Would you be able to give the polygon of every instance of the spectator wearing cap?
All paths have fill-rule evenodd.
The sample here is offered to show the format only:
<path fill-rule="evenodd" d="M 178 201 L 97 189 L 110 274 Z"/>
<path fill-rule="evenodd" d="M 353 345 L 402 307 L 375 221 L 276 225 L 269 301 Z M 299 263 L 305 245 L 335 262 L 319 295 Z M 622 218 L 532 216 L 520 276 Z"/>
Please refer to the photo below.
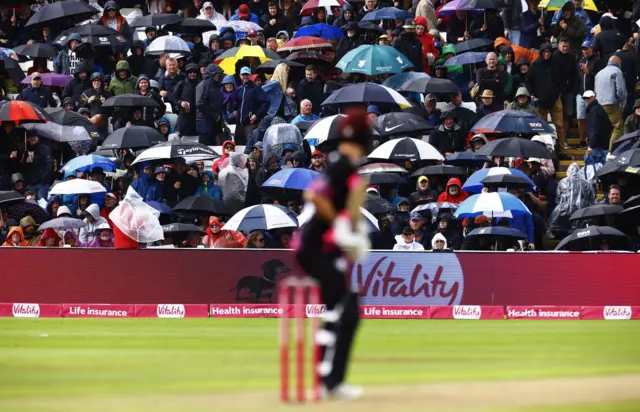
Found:
<path fill-rule="evenodd" d="M 417 5 L 415 13 L 415 17 L 423 17 L 426 19 L 428 26 L 428 31 L 435 29 L 438 30 L 438 22 L 436 12 L 431 0 L 420 0 Z"/>
<path fill-rule="evenodd" d="M 490 52 L 485 59 L 486 67 L 478 70 L 476 77 L 476 82 L 478 86 L 478 96 L 482 94 L 487 89 L 492 91 L 495 98 L 496 102 L 500 103 L 505 100 L 505 88 L 507 85 L 508 80 L 507 73 L 498 68 L 498 57 L 496 53 Z"/>
<path fill-rule="evenodd" d="M 403 27 L 404 30 L 401 34 L 399 38 L 395 39 L 392 45 L 393 47 L 409 59 L 409 60 L 414 66 L 412 70 L 418 72 L 424 72 L 425 61 L 425 57 L 423 54 L 423 46 L 421 40 L 418 39 L 416 35 L 416 21 L 412 19 L 407 19 Z"/>
<path fill-rule="evenodd" d="M 167 174 L 162 186 L 162 195 L 168 205 L 174 207 L 177 203 L 186 198 L 195 194 L 198 187 L 198 179 L 187 173 L 187 166 L 184 158 L 176 158 L 171 172 Z"/>
<path fill-rule="evenodd" d="M 348 22 L 344 28 L 345 35 L 340 39 L 336 48 L 336 56 L 339 60 L 348 52 L 355 49 L 363 44 L 363 40 L 359 35 L 359 28 L 357 22 Z"/>
<path fill-rule="evenodd" d="M 396 204 L 397 210 L 389 217 L 393 219 L 392 226 L 395 232 L 399 234 L 402 228 L 409 225 L 410 217 L 410 204 L 408 199 L 403 197 L 398 197 Z"/>
<path fill-rule="evenodd" d="M 319 114 L 321 109 L 321 105 L 324 99 L 324 91 L 323 93 L 324 86 L 323 82 L 318 77 L 317 69 L 312 65 L 310 65 L 305 68 L 305 78 L 299 83 L 296 95 L 297 99 L 301 102 L 305 99 L 311 101 L 312 106 L 312 110 L 315 115 Z"/>
<path fill-rule="evenodd" d="M 203 75 L 203 79 L 196 87 L 195 101 L 196 119 L 196 131 L 199 137 L 199 142 L 206 145 L 215 145 L 218 140 L 217 136 L 221 133 L 223 121 L 223 97 L 216 82 L 215 77 L 219 72 L 219 67 L 214 64 L 208 64 Z"/>
<path fill-rule="evenodd" d="M 240 134 L 241 144 L 245 143 L 246 139 L 258 125 L 260 121 L 267 113 L 269 106 L 269 100 L 263 89 L 255 84 L 251 79 L 251 70 L 247 67 L 243 67 L 240 71 L 240 78 L 243 84 L 238 88 L 239 102 L 239 122 L 243 129 L 244 133 Z M 238 128 L 236 132 L 238 137 Z M 239 141 L 237 136 L 236 141 Z"/>
<path fill-rule="evenodd" d="M 423 118 L 433 126 L 436 127 L 441 124 L 442 111 L 437 108 L 437 97 L 434 93 L 430 93 L 425 96 L 424 100 L 425 112 Z"/>
<path fill-rule="evenodd" d="M 108 27 L 118 32 L 130 42 L 132 41 L 133 33 L 133 29 L 129 25 L 125 17 L 120 14 L 118 4 L 114 1 L 106 1 L 102 18 L 100 20 L 100 24 L 106 27 Z"/>
<path fill-rule="evenodd" d="M 393 248 L 394 251 L 424 251 L 424 247 L 416 240 L 416 235 L 414 231 L 411 227 L 405 227 L 403 230 L 401 235 L 396 236 L 396 243 Z"/>
<path fill-rule="evenodd" d="M 375 123 L 380 115 L 381 115 L 380 111 L 376 105 L 369 105 L 367 108 L 367 114 L 371 121 Z"/>
<path fill-rule="evenodd" d="M 228 23 L 226 18 L 220 13 L 215 10 L 211 1 L 206 1 L 203 5 L 197 18 L 198 19 L 206 20 L 212 23 L 218 28 L 222 27 Z"/>
<path fill-rule="evenodd" d="M 607 113 L 597 100 L 596 95 L 592 90 L 588 90 L 583 93 L 583 97 L 586 108 L 586 138 L 590 151 L 604 153 L 605 155 L 600 157 L 605 158 L 607 150 L 609 149 L 609 141 L 612 134 L 613 127 L 611 122 Z"/>
<path fill-rule="evenodd" d="M 42 86 L 42 78 L 40 73 L 34 72 L 31 76 L 30 81 L 30 85 L 26 88 L 22 90 L 16 99 L 32 103 L 44 108 L 49 107 L 56 107 L 57 103 L 54 99 L 50 89 Z"/>
<path fill-rule="evenodd" d="M 291 19 L 282 13 L 276 1 L 269 1 L 266 13 L 262 16 L 261 21 L 265 38 L 275 38 L 280 31 L 289 31 L 293 32 L 294 27 Z"/>
<path fill-rule="evenodd" d="M 479 97 L 481 102 L 477 109 L 477 113 L 482 117 L 483 117 L 500 110 L 504 107 L 494 94 L 492 90 L 486 88 Z"/>
<path fill-rule="evenodd" d="M 579 55 L 580 49 L 581 46 L 586 37 L 586 25 L 584 21 L 575 15 L 576 9 L 574 3 L 568 0 L 562 8 L 562 16 L 556 23 L 552 23 L 551 28 L 551 34 L 558 38 L 564 38 L 568 39 L 570 44 L 569 51 L 575 56 Z"/>
<path fill-rule="evenodd" d="M 193 136 L 197 135 L 195 124 L 196 124 L 196 90 L 198 83 L 198 68 L 196 64 L 192 63 L 188 63 L 185 68 L 186 78 L 177 83 L 173 91 L 173 96 L 175 104 L 174 109 L 174 113 L 178 112 L 178 119 L 177 124 L 179 132 L 183 136 Z"/>
<path fill-rule="evenodd" d="M 578 89 L 578 93 L 576 97 L 576 106 L 578 129 L 580 136 L 580 141 L 586 144 L 586 106 L 582 96 L 586 91 L 595 89 L 595 77 L 598 72 L 605 67 L 605 63 L 597 54 L 593 53 L 593 48 L 591 42 L 587 40 L 583 42 L 581 51 L 583 57 L 579 60 L 577 69 L 579 74 Z"/>
<path fill-rule="evenodd" d="M 319 173 L 324 173 L 326 167 L 324 161 L 324 157 L 323 153 L 316 149 L 312 152 L 311 159 L 311 164 L 308 168 Z"/>
<path fill-rule="evenodd" d="M 241 4 L 236 11 L 236 13 L 228 20 L 233 21 L 249 21 L 259 25 L 260 23 L 258 16 L 250 11 L 249 7 L 245 4 Z"/>
<path fill-rule="evenodd" d="M 379 36 L 376 41 L 376 44 L 379 45 L 390 46 L 389 36 L 385 34 L 380 36 Z"/>
<path fill-rule="evenodd" d="M 454 112 L 447 112 L 442 115 L 443 119 L 442 124 L 432 131 L 429 139 L 430 143 L 446 157 L 455 152 L 463 151 L 466 145 L 466 134 L 458 122 L 456 122 L 456 116 Z"/>
<path fill-rule="evenodd" d="M 297 124 L 301 122 L 314 121 L 318 120 L 321 118 L 313 113 L 313 109 L 312 102 L 308 99 L 304 99 L 300 104 L 300 112 L 291 122 L 291 124 Z"/>
<path fill-rule="evenodd" d="M 611 135 L 609 151 L 614 143 L 622 134 L 623 130 L 622 108 L 625 104 L 627 99 L 627 91 L 624 76 L 620 68 L 621 62 L 620 58 L 616 56 L 612 56 L 609 60 L 607 66 L 598 72 L 595 78 L 595 92 L 598 102 L 605 110 L 614 129 Z"/>
<path fill-rule="evenodd" d="M 625 45 L 626 39 L 624 35 L 615 27 L 614 18 L 611 16 L 603 15 L 601 18 L 599 23 L 601 30 L 595 37 L 593 41 L 593 49 L 594 53 L 600 56 L 603 61 L 609 61 L 607 60 Z"/>
<path fill-rule="evenodd" d="M 418 206 L 436 201 L 438 194 L 436 191 L 429 188 L 429 180 L 427 176 L 419 176 L 417 184 L 417 190 L 411 194 L 408 199 L 409 205 L 409 209 L 412 210 Z"/>
<path fill-rule="evenodd" d="M 420 243 L 422 240 L 425 233 L 424 218 L 417 212 L 411 212 L 409 220 L 409 227 L 413 230 L 415 237 L 416 242 Z"/>

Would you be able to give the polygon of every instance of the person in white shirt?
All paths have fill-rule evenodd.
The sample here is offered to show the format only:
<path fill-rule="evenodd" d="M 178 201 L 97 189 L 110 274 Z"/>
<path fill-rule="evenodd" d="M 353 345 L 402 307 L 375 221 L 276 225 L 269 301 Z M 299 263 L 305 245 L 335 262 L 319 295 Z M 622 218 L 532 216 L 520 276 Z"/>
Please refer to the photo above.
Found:
<path fill-rule="evenodd" d="M 432 245 L 432 251 L 437 252 L 450 251 L 447 247 L 447 241 L 445 236 L 441 233 L 437 233 L 432 239 L 431 243 Z"/>
<path fill-rule="evenodd" d="M 208 1 L 204 3 L 200 12 L 201 14 L 196 18 L 199 19 L 207 20 L 215 25 L 218 30 L 220 30 L 220 28 L 228 23 L 227 19 L 221 14 L 216 11 L 213 6 L 212 2 Z"/>
<path fill-rule="evenodd" d="M 80 229 L 79 236 L 81 242 L 86 243 L 91 242 L 95 240 L 95 229 L 101 224 L 108 224 L 105 218 L 100 216 L 100 210 L 98 205 L 94 203 L 88 206 L 84 212 L 83 211 L 85 217 L 84 220 L 86 226 Z"/>
<path fill-rule="evenodd" d="M 410 227 L 408 226 L 403 229 L 402 235 L 397 235 L 396 238 L 397 243 L 394 246 L 393 251 L 424 251 L 424 247 L 419 243 L 415 241 L 415 231 Z"/>

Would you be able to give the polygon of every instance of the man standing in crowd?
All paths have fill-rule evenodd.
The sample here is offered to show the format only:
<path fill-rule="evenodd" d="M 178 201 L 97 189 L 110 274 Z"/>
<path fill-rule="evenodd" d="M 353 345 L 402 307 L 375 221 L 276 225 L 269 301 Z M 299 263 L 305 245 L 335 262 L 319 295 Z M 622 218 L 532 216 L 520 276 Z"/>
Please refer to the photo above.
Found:
<path fill-rule="evenodd" d="M 214 64 L 209 64 L 206 68 L 203 77 L 203 81 L 196 86 L 195 97 L 196 123 L 195 127 L 199 138 L 199 142 L 206 145 L 215 145 L 218 139 L 217 137 L 221 130 L 221 120 L 223 109 L 223 97 L 215 81 L 214 77 L 218 70 Z M 181 107 L 186 110 L 185 106 L 189 106 L 185 102 L 181 102 Z"/>
<path fill-rule="evenodd" d="M 578 129 L 581 143 L 586 143 L 586 105 L 582 95 L 587 91 L 595 89 L 595 76 L 605 65 L 598 55 L 593 53 L 592 45 L 590 41 L 585 41 L 582 45 L 582 51 L 583 57 L 578 63 L 578 68 L 579 80 L 578 93 L 576 97 L 576 108 Z"/>
<path fill-rule="evenodd" d="M 599 103 L 605 110 L 614 129 L 611 135 L 609 149 L 611 150 L 613 143 L 622 135 L 623 129 L 623 108 L 626 102 L 627 96 L 626 83 L 620 67 L 621 62 L 620 58 L 616 56 L 609 57 L 608 65 L 599 72 L 595 78 L 595 93 Z"/>
<path fill-rule="evenodd" d="M 604 158 L 607 156 L 602 156 L 609 148 L 609 143 L 613 127 L 606 112 L 596 98 L 596 94 L 590 90 L 586 90 L 582 96 L 586 105 L 586 134 L 589 152 L 600 151 L 600 158 Z"/>
<path fill-rule="evenodd" d="M 177 60 L 173 58 L 168 58 L 165 63 L 166 71 L 162 73 L 158 80 L 160 91 L 160 95 L 164 100 L 164 101 L 169 103 L 173 106 L 175 102 L 173 93 L 176 86 L 179 82 L 185 79 L 184 74 L 178 72 L 178 65 Z"/>
<path fill-rule="evenodd" d="M 311 103 L 312 109 L 312 113 L 319 116 L 321 109 L 321 105 L 324 100 L 324 95 L 323 91 L 324 85 L 317 77 L 317 70 L 314 65 L 310 65 L 305 68 L 305 78 L 300 83 L 296 95 L 298 101 L 309 100 Z"/>

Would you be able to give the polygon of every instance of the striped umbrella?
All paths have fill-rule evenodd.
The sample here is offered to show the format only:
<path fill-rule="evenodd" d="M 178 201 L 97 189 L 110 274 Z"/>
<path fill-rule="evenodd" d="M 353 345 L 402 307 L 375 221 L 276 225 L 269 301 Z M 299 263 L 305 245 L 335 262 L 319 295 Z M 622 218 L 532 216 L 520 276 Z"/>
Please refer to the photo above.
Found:
<path fill-rule="evenodd" d="M 528 176 L 518 169 L 501 167 L 492 167 L 478 170 L 469 177 L 461 189 L 469 193 L 480 193 L 485 185 L 481 181 L 489 176 L 510 175 L 517 176 L 525 179 L 532 185 L 525 190 L 527 191 L 531 191 L 535 188 L 535 184 Z"/>
<path fill-rule="evenodd" d="M 333 92 L 322 104 L 322 106 L 336 106 L 358 104 L 375 104 L 381 106 L 389 106 L 398 107 L 403 110 L 412 106 L 407 99 L 394 90 L 384 86 L 374 83 L 364 82 L 366 83 L 360 83 L 348 85 Z"/>
<path fill-rule="evenodd" d="M 430 144 L 421 140 L 406 137 L 408 138 L 394 139 L 383 144 L 370 153 L 368 159 L 383 159 L 391 161 L 403 160 L 410 160 L 414 161 L 423 160 L 445 160 L 441 153 Z"/>
<path fill-rule="evenodd" d="M 300 215 L 297 217 L 300 227 L 309 222 L 315 213 L 315 206 L 311 203 L 306 203 Z M 379 231 L 379 226 L 377 218 L 373 215 L 367 210 L 361 206 L 360 210 L 367 223 L 368 228 L 370 232 L 375 232 Z"/>
<path fill-rule="evenodd" d="M 297 216 L 287 208 L 279 205 L 267 204 L 260 205 L 252 206 L 241 210 L 232 217 L 224 226 L 224 230 L 229 230 L 242 231 L 247 233 L 256 230 L 268 230 L 291 227 L 293 228 L 298 227 Z"/>
<path fill-rule="evenodd" d="M 101 167 L 105 171 L 114 171 L 117 167 L 113 161 L 106 157 L 98 155 L 88 154 L 90 155 L 79 156 L 69 161 L 62 169 L 63 172 L 79 171 L 86 172 L 93 170 L 96 167 Z"/>
<path fill-rule="evenodd" d="M 29 122 L 30 123 L 47 122 L 52 121 L 51 117 L 38 105 L 26 101 L 12 100 L 10 101 L 0 102 L 0 123 L 6 121 L 11 121 L 17 124 Z"/>
<path fill-rule="evenodd" d="M 315 122 L 307 131 L 304 138 L 310 145 L 316 147 L 330 139 L 337 139 L 338 135 L 338 130 L 340 122 L 346 116 L 342 115 L 335 115 L 327 117 Z"/>
<path fill-rule="evenodd" d="M 515 196 L 507 192 L 493 192 L 491 193 L 482 193 L 473 195 L 461 203 L 455 213 L 455 217 L 460 218 L 473 217 L 485 214 L 499 216 L 503 216 L 503 213 L 508 211 L 513 215 L 531 215 L 531 213 L 524 203 Z"/>
<path fill-rule="evenodd" d="M 415 207 L 411 212 L 420 212 L 428 209 L 431 213 L 431 217 L 432 223 L 435 223 L 438 218 L 440 210 L 448 210 L 453 212 L 458 209 L 459 205 L 454 203 L 446 202 L 428 202 L 430 203 L 423 204 Z"/>

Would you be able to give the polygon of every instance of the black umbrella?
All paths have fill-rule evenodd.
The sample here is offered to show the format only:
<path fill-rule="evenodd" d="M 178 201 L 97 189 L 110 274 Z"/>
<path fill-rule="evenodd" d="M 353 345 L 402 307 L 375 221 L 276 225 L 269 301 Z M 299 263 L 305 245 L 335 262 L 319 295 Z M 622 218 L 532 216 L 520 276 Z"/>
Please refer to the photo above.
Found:
<path fill-rule="evenodd" d="M 614 159 L 605 163 L 596 173 L 596 177 L 607 182 L 619 176 L 635 177 L 640 176 L 640 149 L 633 149 L 624 152 Z"/>
<path fill-rule="evenodd" d="M 593 250 L 625 250 L 634 251 L 633 243 L 627 235 L 615 228 L 607 226 L 591 226 L 586 228 L 576 230 L 568 236 L 561 240 L 554 250 L 586 251 Z M 608 249 L 602 249 L 602 244 L 603 240 L 608 245 Z"/>
<path fill-rule="evenodd" d="M 625 151 L 638 148 L 640 147 L 640 129 L 622 136 L 614 142 L 612 146 L 612 150 L 611 154 L 616 156 L 619 155 Z"/>
<path fill-rule="evenodd" d="M 86 24 L 82 25 L 76 26 L 63 32 L 54 40 L 54 44 L 63 47 L 65 46 L 68 39 L 71 34 L 77 34 L 81 36 L 83 44 L 88 44 L 94 47 L 99 47 L 103 46 L 114 47 L 125 45 L 127 40 L 117 31 L 109 27 L 98 24 Z"/>
<path fill-rule="evenodd" d="M 72 26 L 85 20 L 89 19 L 100 12 L 98 10 L 87 3 L 70 0 L 66 0 L 48 4 L 42 8 L 31 17 L 26 24 L 24 28 L 34 29 L 44 27 L 60 27 L 64 25 L 67 27 Z"/>
<path fill-rule="evenodd" d="M 135 28 L 140 27 L 159 26 L 179 23 L 184 18 L 174 13 L 167 14 L 159 13 L 154 13 L 145 16 L 141 16 L 135 19 L 130 25 L 130 26 Z"/>
<path fill-rule="evenodd" d="M 12 191 L 0 191 L 0 204 L 4 207 L 10 204 L 15 203 L 21 203 L 25 201 L 24 196 L 19 193 L 19 192 L 11 190 Z"/>
<path fill-rule="evenodd" d="M 486 162 L 490 162 L 491 160 L 488 156 L 475 153 L 476 152 L 455 152 L 446 158 L 444 162 L 446 164 L 454 165 L 459 166 L 482 166 Z"/>
<path fill-rule="evenodd" d="M 622 153 L 613 160 L 618 163 L 633 167 L 637 167 L 640 166 L 640 149 L 632 149 Z"/>
<path fill-rule="evenodd" d="M 385 34 L 386 34 L 386 30 L 377 24 L 372 21 L 362 21 L 358 22 L 358 28 L 362 31 L 369 32 L 373 32 L 380 35 Z"/>
<path fill-rule="evenodd" d="M 37 223 L 41 224 L 51 219 L 50 215 L 43 209 L 34 201 L 26 200 L 23 199 L 23 202 L 19 203 L 14 203 L 7 206 L 7 210 L 9 217 L 18 220 L 18 221 L 28 215 L 32 216 Z"/>
<path fill-rule="evenodd" d="M 5 57 L 4 59 L 0 60 L 0 75 L 5 72 L 9 77 L 14 83 L 14 84 L 19 85 L 25 77 L 25 75 L 18 62 L 9 57 Z"/>
<path fill-rule="evenodd" d="M 455 44 L 454 47 L 456 54 L 458 54 L 470 51 L 475 51 L 483 49 L 488 48 L 493 44 L 492 40 L 484 38 L 475 38 L 477 39 L 472 39 Z"/>
<path fill-rule="evenodd" d="M 629 207 L 620 212 L 619 215 L 622 222 L 625 222 L 625 224 L 637 225 L 640 220 L 640 205 L 636 206 Z M 625 206 L 626 204 L 628 202 L 625 202 Z"/>
<path fill-rule="evenodd" d="M 470 132 L 479 133 L 514 133 L 529 134 L 554 133 L 554 129 L 545 121 L 541 119 L 534 114 L 515 110 L 503 110 L 491 113 L 485 116 L 481 119 L 471 128 Z"/>
<path fill-rule="evenodd" d="M 145 96 L 134 94 L 129 93 L 125 94 L 122 94 L 118 96 L 114 96 L 107 99 L 102 105 L 102 107 L 149 107 L 156 108 L 161 107 L 159 103 L 154 99 Z"/>
<path fill-rule="evenodd" d="M 350 84 L 335 91 L 323 101 L 322 106 L 340 106 L 358 104 L 375 104 L 379 106 L 396 107 L 402 108 L 412 106 L 404 97 L 394 90 L 378 84 L 366 82 L 367 83 L 360 83 Z"/>
<path fill-rule="evenodd" d="M 132 163 L 135 164 L 146 161 L 167 161 L 171 159 L 182 158 L 188 163 L 204 160 L 215 159 L 220 157 L 213 149 L 206 145 L 195 142 L 191 142 L 174 139 L 173 140 L 159 143 L 141 152 Z"/>
<path fill-rule="evenodd" d="M 569 220 L 580 220 L 593 218 L 602 216 L 615 215 L 621 213 L 624 209 L 623 207 L 618 205 L 601 204 L 598 204 L 587 207 L 578 210 L 572 214 Z"/>
<path fill-rule="evenodd" d="M 92 138 L 99 136 L 99 132 L 96 126 L 88 119 L 76 112 L 60 108 L 45 108 L 45 110 L 56 124 L 66 126 L 82 126 Z"/>
<path fill-rule="evenodd" d="M 418 169 L 410 175 L 411 177 L 430 176 L 457 176 L 466 177 L 467 175 L 466 170 L 460 167 L 449 165 L 431 165 Z"/>
<path fill-rule="evenodd" d="M 283 60 L 293 61 L 305 65 L 305 66 L 312 65 L 322 68 L 328 68 L 333 67 L 333 62 L 324 56 L 320 53 L 316 51 L 307 50 L 303 50 L 292 53 Z"/>
<path fill-rule="evenodd" d="M 298 70 L 303 71 L 306 66 L 303 64 L 285 59 L 281 60 L 270 60 L 260 65 L 256 69 L 256 73 L 272 74 L 277 66 L 280 64 L 284 64 L 288 66 L 292 70 Z"/>
<path fill-rule="evenodd" d="M 441 118 L 445 118 L 447 116 L 454 116 L 458 123 L 468 123 L 470 126 L 476 123 L 478 119 L 478 114 L 475 112 L 462 106 L 453 106 L 451 103 L 443 108 Z"/>
<path fill-rule="evenodd" d="M 531 188 L 532 186 L 530 182 L 525 178 L 521 176 L 508 174 L 502 174 L 498 175 L 491 175 L 486 177 L 480 181 L 484 186 L 489 187 L 497 187 L 520 188 Z"/>
<path fill-rule="evenodd" d="M 233 214 L 226 205 L 226 204 L 219 200 L 214 198 L 204 196 L 194 195 L 186 198 L 178 203 L 173 209 L 176 212 L 183 212 L 197 214 L 209 214 L 219 216 L 221 215 L 226 216 L 230 216 Z"/>
<path fill-rule="evenodd" d="M 459 87 L 452 81 L 448 79 L 433 78 L 417 78 L 406 83 L 400 91 L 412 91 L 420 93 L 431 93 L 454 94 L 459 93 Z"/>
<path fill-rule="evenodd" d="M 166 137 L 155 129 L 145 126 L 132 126 L 118 129 L 109 135 L 105 140 L 101 146 L 101 149 L 145 149 L 158 143 L 166 141 Z"/>
<path fill-rule="evenodd" d="M 465 236 L 469 238 L 478 237 L 488 237 L 486 236 L 497 238 L 512 238 L 522 240 L 526 240 L 526 235 L 518 229 L 508 227 L 494 226 L 488 227 L 480 227 L 473 230 Z"/>
<path fill-rule="evenodd" d="M 435 128 L 423 118 L 408 112 L 392 112 L 381 116 L 377 120 L 377 128 L 381 136 L 386 136 L 411 133 L 412 134 L 418 131 L 429 130 Z"/>
<path fill-rule="evenodd" d="M 173 234 L 182 233 L 180 234 L 189 233 L 197 233 L 203 235 L 207 234 L 201 228 L 193 224 L 189 223 L 170 223 L 172 224 L 162 225 L 163 233 L 168 234 Z"/>
<path fill-rule="evenodd" d="M 371 213 L 375 215 L 392 213 L 396 208 L 392 203 L 376 194 L 367 193 L 363 207 Z"/>
<path fill-rule="evenodd" d="M 208 31 L 217 30 L 214 24 L 207 20 L 194 18 L 186 18 L 181 21 L 177 23 L 173 24 L 169 24 L 162 29 L 175 33 L 201 34 Z"/>
<path fill-rule="evenodd" d="M 542 145 L 527 139 L 516 137 L 499 139 L 489 143 L 476 152 L 477 154 L 484 155 L 491 157 L 499 157 L 540 158 L 549 159 L 551 156 L 546 148 Z"/>
<path fill-rule="evenodd" d="M 626 209 L 636 206 L 640 206 L 640 195 L 636 195 L 629 198 L 629 199 L 624 202 L 623 207 Z"/>
<path fill-rule="evenodd" d="M 59 54 L 56 50 L 52 45 L 41 43 L 33 43 L 31 44 L 26 44 L 20 45 L 14 48 L 14 51 L 20 56 L 27 56 L 33 58 L 44 58 L 51 59 L 55 58 Z"/>
<path fill-rule="evenodd" d="M 60 125 L 54 122 L 49 122 L 45 123 L 25 123 L 20 126 L 30 131 L 40 137 L 43 137 L 54 141 L 67 143 L 85 141 L 90 142 L 93 140 L 97 140 L 99 136 L 97 132 L 93 135 L 88 132 L 83 126 L 66 126 Z"/>
<path fill-rule="evenodd" d="M 367 180 L 369 185 L 394 184 L 406 184 L 407 182 L 402 177 L 397 174 L 393 173 L 372 173 L 361 176 Z"/>

